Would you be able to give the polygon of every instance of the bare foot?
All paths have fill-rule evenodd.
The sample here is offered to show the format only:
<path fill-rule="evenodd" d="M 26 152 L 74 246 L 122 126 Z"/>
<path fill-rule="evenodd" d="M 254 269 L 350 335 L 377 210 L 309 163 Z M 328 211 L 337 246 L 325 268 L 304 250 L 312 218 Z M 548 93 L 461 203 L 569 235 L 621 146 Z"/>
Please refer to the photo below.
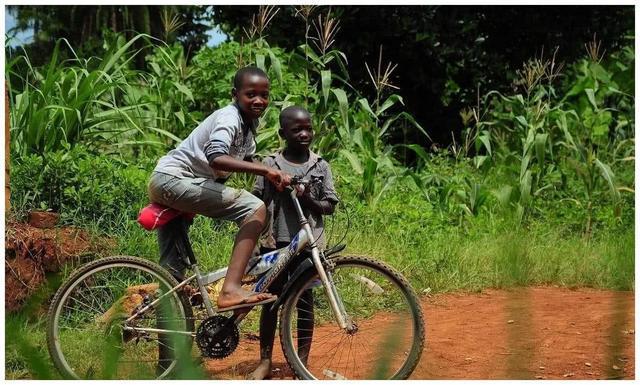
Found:
<path fill-rule="evenodd" d="M 234 292 L 227 292 L 229 293 L 221 292 L 217 300 L 217 305 L 220 309 L 243 304 L 250 304 L 267 300 L 277 297 L 275 295 L 268 293 L 257 293 L 249 292 L 241 289 Z"/>
<path fill-rule="evenodd" d="M 247 376 L 247 380 L 262 380 L 270 377 L 271 367 L 271 359 L 261 359 L 260 363 L 256 369 L 252 373 Z"/>

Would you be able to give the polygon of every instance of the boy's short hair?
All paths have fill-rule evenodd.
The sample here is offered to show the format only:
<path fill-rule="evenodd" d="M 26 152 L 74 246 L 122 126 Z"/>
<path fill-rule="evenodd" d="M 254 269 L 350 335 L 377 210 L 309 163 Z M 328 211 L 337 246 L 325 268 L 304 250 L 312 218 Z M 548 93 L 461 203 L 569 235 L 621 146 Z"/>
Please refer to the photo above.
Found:
<path fill-rule="evenodd" d="M 305 114 L 310 117 L 310 113 L 305 108 L 298 106 L 293 105 L 295 106 L 290 106 L 283 109 L 280 114 L 279 116 L 279 120 L 280 128 L 284 128 L 284 127 L 293 117 L 296 113 L 301 112 Z"/>
<path fill-rule="evenodd" d="M 233 86 L 237 91 L 242 87 L 242 83 L 245 76 L 256 75 L 268 79 L 267 74 L 261 69 L 257 67 L 253 66 L 248 66 L 242 68 L 238 70 L 234 76 L 233 82 Z"/>

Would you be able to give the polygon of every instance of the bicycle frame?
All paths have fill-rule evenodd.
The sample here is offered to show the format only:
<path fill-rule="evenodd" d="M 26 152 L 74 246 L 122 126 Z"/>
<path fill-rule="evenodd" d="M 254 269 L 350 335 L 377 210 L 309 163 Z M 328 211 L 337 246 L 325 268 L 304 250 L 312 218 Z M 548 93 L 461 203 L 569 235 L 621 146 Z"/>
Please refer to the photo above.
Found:
<path fill-rule="evenodd" d="M 349 332 L 354 330 L 355 326 L 348 317 L 329 274 L 324 268 L 318 247 L 311 228 L 307 219 L 304 214 L 296 193 L 296 189 L 292 189 L 290 195 L 299 218 L 299 223 L 301 228 L 288 245 L 282 248 L 259 256 L 248 263 L 246 274 L 255 275 L 262 273 L 261 269 L 265 269 L 266 273 L 254 286 L 253 291 L 258 292 L 265 292 L 279 275 L 285 270 L 292 258 L 300 253 L 307 245 L 311 245 L 311 260 L 327 293 L 331 308 L 337 321 L 341 328 Z M 184 280 L 125 320 L 124 330 L 143 331 L 161 334 L 188 334 L 194 336 L 194 332 L 184 332 L 151 328 L 140 328 L 133 326 L 127 326 L 127 324 L 159 303 L 162 299 L 180 289 L 193 280 L 197 282 L 208 316 L 215 316 L 217 312 L 209 298 L 206 286 L 218 281 L 226 276 L 227 266 L 210 273 L 202 274 L 195 262 L 188 267 L 195 273 Z M 234 317 L 236 325 L 243 320 L 247 312 Z"/>

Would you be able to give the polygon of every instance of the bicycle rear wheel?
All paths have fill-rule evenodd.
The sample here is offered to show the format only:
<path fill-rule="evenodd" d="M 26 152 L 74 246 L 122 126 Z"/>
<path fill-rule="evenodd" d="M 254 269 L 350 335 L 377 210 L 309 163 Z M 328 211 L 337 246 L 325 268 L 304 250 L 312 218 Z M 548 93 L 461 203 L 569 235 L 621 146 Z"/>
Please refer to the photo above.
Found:
<path fill-rule="evenodd" d="M 404 277 L 386 264 L 366 257 L 353 256 L 331 258 L 327 271 L 333 282 L 347 315 L 356 326 L 355 332 L 348 332 L 340 328 L 333 314 L 323 285 L 319 284 L 315 268 L 295 282 L 280 314 L 280 338 L 285 357 L 299 379 L 365 380 L 370 379 L 407 379 L 415 368 L 421 355 L 425 337 L 423 316 L 417 296 Z M 313 293 L 312 304 L 308 303 L 308 289 Z M 299 326 L 313 324 L 313 332 Z"/>
<path fill-rule="evenodd" d="M 56 293 L 48 314 L 47 335 L 48 348 L 54 364 L 63 377 L 70 379 L 146 379 L 165 378 L 174 370 L 179 359 L 190 357 L 193 326 L 192 310 L 182 295 L 176 291 L 166 296 L 155 306 L 127 323 L 125 320 L 179 283 L 168 272 L 152 262 L 134 257 L 119 256 L 105 258 L 86 264 L 75 271 Z M 157 333 L 157 329 L 173 330 L 170 334 Z"/>

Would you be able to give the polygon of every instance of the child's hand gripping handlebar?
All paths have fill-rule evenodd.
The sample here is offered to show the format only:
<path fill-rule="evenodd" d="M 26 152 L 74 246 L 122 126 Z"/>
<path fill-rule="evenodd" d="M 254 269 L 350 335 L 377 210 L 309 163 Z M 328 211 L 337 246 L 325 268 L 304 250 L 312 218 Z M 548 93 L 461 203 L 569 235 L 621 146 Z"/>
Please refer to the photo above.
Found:
<path fill-rule="evenodd" d="M 323 179 L 322 177 L 310 177 L 306 178 L 303 176 L 293 176 L 290 181 L 290 184 L 292 192 L 295 191 L 297 196 L 302 196 L 307 188 L 312 185 L 322 183 Z"/>

